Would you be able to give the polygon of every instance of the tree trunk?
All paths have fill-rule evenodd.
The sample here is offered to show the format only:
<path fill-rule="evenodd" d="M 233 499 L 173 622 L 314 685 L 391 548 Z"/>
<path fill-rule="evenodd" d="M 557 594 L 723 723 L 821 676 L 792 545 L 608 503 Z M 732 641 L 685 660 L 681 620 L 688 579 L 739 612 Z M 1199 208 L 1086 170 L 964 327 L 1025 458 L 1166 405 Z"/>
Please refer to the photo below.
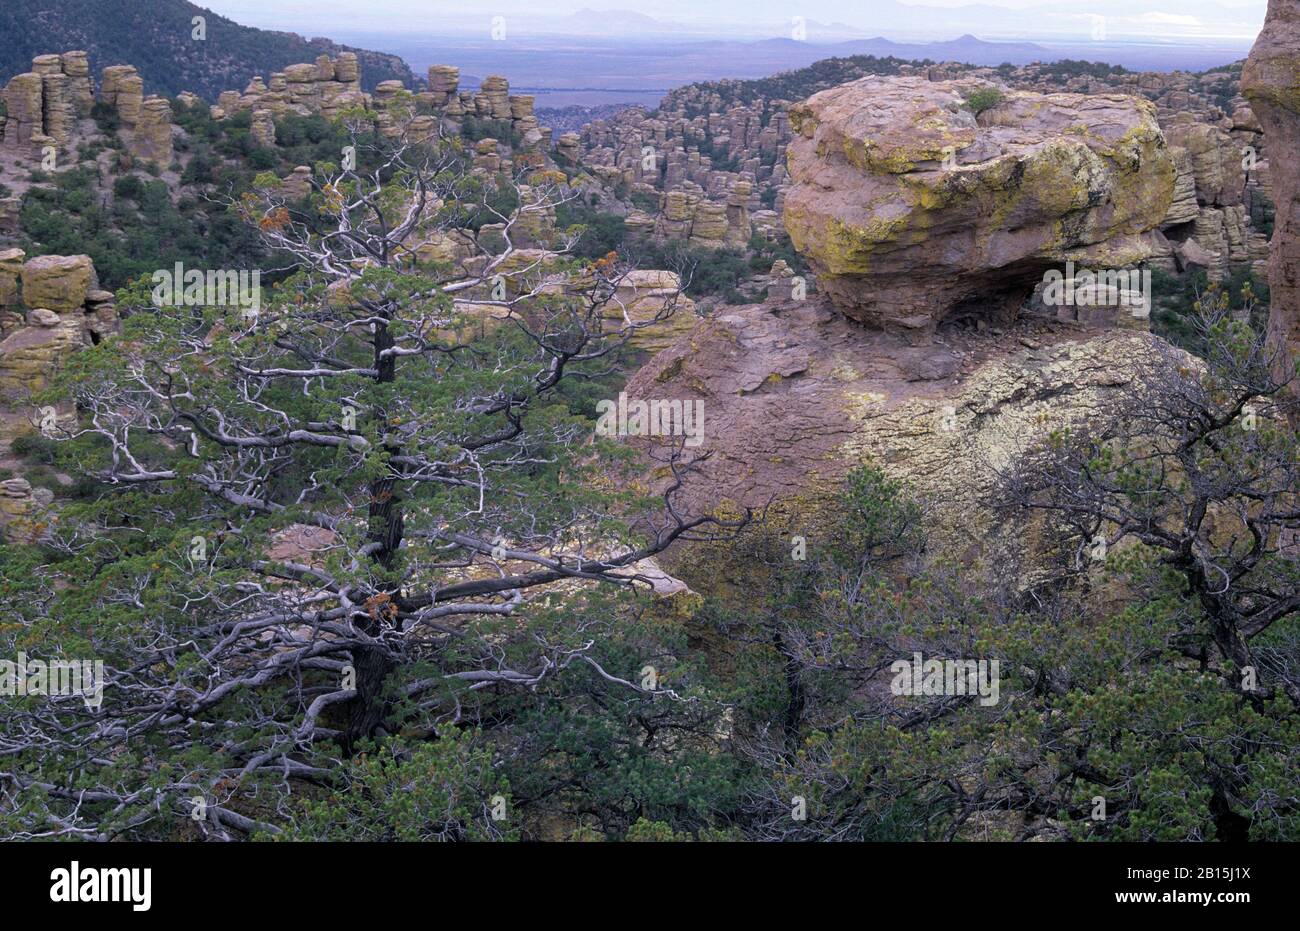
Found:
<path fill-rule="evenodd" d="M 373 734 L 384 720 L 389 709 L 383 694 L 385 683 L 398 665 L 386 650 L 371 646 L 359 646 L 353 650 L 353 664 L 356 674 L 356 696 L 348 704 L 349 713 L 344 750 L 350 754 L 357 742 Z M 404 533 L 404 516 L 395 480 L 382 478 L 369 483 L 369 541 L 378 544 L 371 558 L 385 571 L 392 570 Z M 394 342 L 387 325 L 376 326 L 374 345 L 374 361 L 378 383 L 393 383 L 396 375 L 395 358 L 382 356 L 383 351 L 392 347 Z M 363 628 L 369 636 L 378 636 L 386 626 L 395 622 L 402 593 L 399 587 L 386 592 L 389 600 L 377 604 Z M 381 437 L 389 437 L 389 414 L 382 406 L 376 406 L 372 414 Z M 391 454 L 400 453 L 400 446 L 386 441 L 385 448 Z"/>

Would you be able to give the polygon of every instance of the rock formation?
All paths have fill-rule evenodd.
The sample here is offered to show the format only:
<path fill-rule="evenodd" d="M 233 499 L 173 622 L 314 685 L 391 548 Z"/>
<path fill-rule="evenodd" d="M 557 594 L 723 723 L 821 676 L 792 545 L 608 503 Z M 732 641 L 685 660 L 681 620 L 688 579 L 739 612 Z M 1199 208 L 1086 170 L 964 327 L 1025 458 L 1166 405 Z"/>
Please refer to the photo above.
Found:
<path fill-rule="evenodd" d="M 68 355 L 115 332 L 119 323 L 111 293 L 100 290 L 94 267 L 88 256 L 42 256 L 26 260 L 22 250 L 0 251 L 0 404 L 20 403 L 29 395 L 43 388 Z"/>
<path fill-rule="evenodd" d="M 111 293 L 99 290 L 97 276 L 89 256 L 41 256 L 28 260 L 21 249 L 0 250 L 0 459 L 6 459 L 11 439 L 30 430 L 43 416 L 31 404 L 31 396 L 46 387 L 71 354 L 118 331 L 119 321 Z M 47 509 L 54 497 L 48 489 L 34 486 L 26 478 L 19 476 L 0 479 L 0 537 L 17 542 L 34 542 L 43 536 L 48 520 Z M 55 411 L 58 419 L 69 413 Z"/>
<path fill-rule="evenodd" d="M 1252 226 L 1265 221 L 1272 208 L 1268 185 L 1268 162 L 1260 128 L 1245 98 L 1238 95 L 1236 67 L 1201 74 L 1132 72 L 1095 65 L 1081 68 L 1073 63 L 1036 63 L 1014 68 L 983 68 L 952 62 L 929 66 L 845 57 L 762 81 L 726 80 L 689 85 L 669 91 L 656 111 L 633 108 L 586 122 L 576 140 L 568 134 L 560 139 L 556 159 L 565 167 L 581 162 L 608 190 L 620 192 L 611 204 L 603 201 L 600 209 L 625 215 L 627 228 L 632 235 L 690 240 L 695 212 L 703 201 L 726 201 L 730 219 L 734 204 L 728 193 L 737 182 L 753 186 L 747 205 L 751 231 L 773 241 L 781 235 L 780 213 L 791 182 L 786 171 L 787 149 L 793 137 L 788 114 L 792 101 L 772 95 L 775 88 L 799 98 L 873 74 L 911 76 L 934 83 L 968 78 L 1038 93 L 1120 94 L 1151 101 L 1162 129 L 1184 122 L 1214 130 L 1200 141 L 1212 143 L 1225 168 L 1249 155 L 1243 199 L 1234 203 L 1217 203 L 1214 188 L 1197 189 L 1191 155 L 1177 144 L 1169 147 L 1178 171 L 1174 204 L 1152 240 L 1151 265 L 1175 274 L 1197 266 L 1219 279 L 1235 266 L 1251 265 L 1262 271 L 1268 244 Z M 654 170 L 645 170 L 643 152 L 648 145 L 655 155 Z M 728 235 L 726 244 L 739 246 L 740 238 Z M 696 244 L 715 241 L 696 236 Z M 706 226 L 714 211 L 706 210 Z"/>
<path fill-rule="evenodd" d="M 1254 139 L 1248 148 L 1220 126 L 1196 121 L 1189 112 L 1174 117 L 1164 130 L 1177 173 L 1173 203 L 1160 228 L 1169 241 L 1169 261 L 1161 263 L 1170 271 L 1182 271 L 1188 266 L 1203 266 L 1214 281 L 1224 278 L 1232 266 L 1249 264 L 1264 258 L 1265 246 L 1262 237 L 1251 231 L 1246 201 L 1248 190 L 1247 158 L 1242 155 L 1257 144 Z M 1249 108 L 1238 108 L 1242 119 L 1249 113 Z"/>
<path fill-rule="evenodd" d="M 102 70 L 99 99 L 116 113 L 121 123 L 131 127 L 139 121 L 144 98 L 143 81 L 133 65 L 113 65 Z"/>
<path fill-rule="evenodd" d="M 1270 160 L 1273 196 L 1276 204 L 1275 228 L 1270 247 L 1269 276 L 1271 298 L 1269 336 L 1272 345 L 1285 348 L 1291 360 L 1280 362 L 1279 376 L 1286 377 L 1290 363 L 1300 358 L 1300 166 L 1295 157 L 1300 145 L 1300 0 L 1269 0 L 1266 21 L 1242 72 L 1242 88 L 1262 126 L 1270 152 L 1286 154 Z"/>
<path fill-rule="evenodd" d="M 273 112 L 265 109 L 253 110 L 250 128 L 250 137 L 259 145 L 265 147 L 275 146 L 276 132 Z"/>
<path fill-rule="evenodd" d="M 32 71 L 15 76 L 4 89 L 2 96 L 7 108 L 7 117 L 0 119 L 0 137 L 5 145 L 30 148 L 33 155 L 39 156 L 47 144 L 63 150 L 71 142 L 77 120 L 89 116 L 93 99 L 86 52 L 74 51 L 58 55 L 51 54 L 37 56 L 33 61 Z"/>
<path fill-rule="evenodd" d="M 632 333 L 629 342 L 634 348 L 655 352 L 663 350 L 694 329 L 699 320 L 692 301 L 682 292 L 680 278 L 675 272 L 656 270 L 635 270 L 628 273 L 619 283 L 613 298 L 603 309 L 609 331 L 616 332 L 631 324 L 644 327 Z"/>
<path fill-rule="evenodd" d="M 435 64 L 428 69 L 426 90 L 416 95 L 420 103 L 428 108 L 448 131 L 458 132 L 465 117 L 508 123 L 510 134 L 519 136 L 519 149 L 524 152 L 545 152 L 551 148 L 552 134 L 550 128 L 540 126 L 533 111 L 535 98 L 531 95 L 511 95 L 507 78 L 497 75 L 490 75 L 484 78 L 477 93 L 461 90 L 459 69 L 451 65 Z"/>
<path fill-rule="evenodd" d="M 346 108 L 368 104 L 370 97 L 362 91 L 359 62 L 355 53 L 343 52 L 335 59 L 323 54 L 315 62 L 290 65 L 282 71 L 272 73 L 268 81 L 264 82 L 261 76 L 255 76 L 242 92 L 231 90 L 221 93 L 211 113 L 215 119 L 223 119 L 241 110 L 266 111 L 275 116 L 292 112 L 301 115 L 319 114 L 328 119 L 336 118 Z"/>
<path fill-rule="evenodd" d="M 789 150 L 792 186 L 785 199 L 784 221 L 792 239 L 817 272 L 819 284 L 849 317 L 925 339 L 940 321 L 952 315 L 1012 317 L 1047 269 L 1069 262 L 1100 267 L 1126 267 L 1146 260 L 1157 248 L 1150 233 L 1168 213 L 1174 194 L 1175 171 L 1150 103 L 1128 96 L 1041 95 L 1011 90 L 978 116 L 966 100 L 990 87 L 979 80 L 939 82 L 906 78 L 869 78 L 820 93 L 789 110 L 797 135 Z"/>
<path fill-rule="evenodd" d="M 57 54 L 41 55 L 33 59 L 32 72 L 13 77 L 2 93 L 9 114 L 0 121 L 0 138 L 6 146 L 28 147 L 33 158 L 43 156 L 48 145 L 62 152 L 70 149 L 78 132 L 78 122 L 90 116 L 95 96 L 86 53 L 81 50 Z M 144 97 L 142 80 L 133 66 L 117 65 L 103 69 L 98 99 L 114 112 L 125 135 L 129 151 L 137 158 L 154 162 L 161 167 L 170 166 L 173 156 L 170 103 L 162 97 Z"/>
<path fill-rule="evenodd" d="M 16 236 L 19 232 L 21 207 L 21 198 L 14 196 L 0 198 L 0 242 L 5 238 Z"/>
<path fill-rule="evenodd" d="M 771 519 L 811 538 L 820 508 L 835 508 L 845 473 L 870 461 L 933 502 L 932 523 L 947 553 L 1013 561 L 1029 543 L 1023 533 L 992 533 L 993 515 L 988 503 L 1000 469 L 1062 427 L 1094 417 L 1099 406 L 1127 397 L 1190 363 L 1190 357 L 1149 333 L 1118 330 L 1085 336 L 1067 325 L 1027 317 L 1005 331 L 948 333 L 946 344 L 912 348 L 893 334 L 861 327 L 843 316 L 826 299 L 812 299 L 732 308 L 700 323 L 690 335 L 656 355 L 627 383 L 626 396 L 704 402 L 703 443 L 695 452 L 698 472 L 684 490 L 692 508 L 711 508 L 723 503 L 759 508 L 772 503 Z M 671 562 L 665 566 L 691 584 L 703 582 L 688 565 Z"/>

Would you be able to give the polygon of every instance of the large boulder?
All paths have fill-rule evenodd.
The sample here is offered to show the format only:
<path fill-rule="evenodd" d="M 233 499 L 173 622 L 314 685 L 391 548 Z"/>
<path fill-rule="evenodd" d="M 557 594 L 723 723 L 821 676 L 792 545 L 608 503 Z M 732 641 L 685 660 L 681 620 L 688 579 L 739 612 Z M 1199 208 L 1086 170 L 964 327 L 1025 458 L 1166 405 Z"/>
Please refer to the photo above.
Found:
<path fill-rule="evenodd" d="M 925 334 L 948 315 L 1011 316 L 1046 270 L 1069 261 L 1101 267 L 1126 267 L 1145 260 L 1157 246 L 1153 231 L 1168 214 L 1175 188 L 1175 170 L 1151 102 L 1124 95 L 1041 94 L 1000 90 L 977 78 L 934 82 L 918 77 L 871 77 L 820 92 L 788 111 L 796 135 L 787 152 L 793 186 L 784 199 L 784 222 L 796 247 L 808 257 L 821 286 L 845 314 L 867 324 Z"/>
<path fill-rule="evenodd" d="M 60 256 L 48 255 L 31 259 L 22 266 L 22 290 L 23 302 L 29 307 L 40 307 L 63 313 L 81 310 L 89 292 L 98 289 L 98 282 L 91 258 L 87 255 Z"/>
<path fill-rule="evenodd" d="M 1269 162 L 1276 217 L 1269 259 L 1270 307 L 1269 336 L 1271 344 L 1288 351 L 1279 354 L 1278 377 L 1287 377 L 1290 361 L 1300 357 L 1300 166 L 1293 154 L 1300 150 L 1300 28 L 1300 0 L 1269 0 L 1266 22 L 1242 70 L 1241 88 L 1264 130 L 1268 150 L 1275 155 Z"/>

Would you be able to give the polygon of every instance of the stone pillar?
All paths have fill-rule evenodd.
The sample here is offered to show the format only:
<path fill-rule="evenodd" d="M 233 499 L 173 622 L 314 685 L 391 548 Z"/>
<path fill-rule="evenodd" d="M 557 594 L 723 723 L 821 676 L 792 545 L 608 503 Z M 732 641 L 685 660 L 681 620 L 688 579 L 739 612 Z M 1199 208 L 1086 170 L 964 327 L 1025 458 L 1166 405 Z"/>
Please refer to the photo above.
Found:
<path fill-rule="evenodd" d="M 5 144 L 13 146 L 31 145 L 33 135 L 44 135 L 43 98 L 43 80 L 41 75 L 30 72 L 15 76 L 6 87 L 3 94 L 8 113 L 4 139 Z"/>
<path fill-rule="evenodd" d="M 447 105 L 449 101 L 457 95 L 459 82 L 459 68 L 450 65 L 436 64 L 429 67 L 428 72 L 428 90 L 433 96 L 433 103 L 436 109 L 441 109 Z"/>
<path fill-rule="evenodd" d="M 730 244 L 744 246 L 748 244 L 752 231 L 748 207 L 748 203 L 752 190 L 752 185 L 745 181 L 737 181 L 732 186 L 726 201 L 726 212 L 727 224 L 726 241 Z"/>
<path fill-rule="evenodd" d="M 170 103 L 163 97 L 151 96 L 143 101 L 139 120 L 135 127 L 131 150 L 133 155 L 138 158 L 151 161 L 163 168 L 170 166 L 173 156 Z"/>
<path fill-rule="evenodd" d="M 132 127 L 139 123 L 143 102 L 143 80 L 132 65 L 117 65 L 104 68 L 101 77 L 100 99 L 113 108 L 123 126 Z"/>
<path fill-rule="evenodd" d="M 508 81 L 505 77 L 497 75 L 490 75 L 483 79 L 480 91 L 480 96 L 483 102 L 479 108 L 486 111 L 482 115 L 495 119 L 502 119 L 507 120 L 511 118 L 511 108 L 509 98 L 509 86 Z"/>
<path fill-rule="evenodd" d="M 41 76 L 43 95 L 43 119 L 44 133 L 62 147 L 67 145 L 70 140 L 75 118 L 75 109 L 71 99 L 69 78 L 63 72 L 62 59 L 57 55 L 42 55 L 33 60 L 33 71 Z"/>
<path fill-rule="evenodd" d="M 355 53 L 351 52 L 341 52 L 334 64 L 335 79 L 339 82 L 351 85 L 353 90 L 360 91 L 361 71 L 359 61 Z"/>
<path fill-rule="evenodd" d="M 273 113 L 269 110 L 259 109 L 252 112 L 252 120 L 250 128 L 250 136 L 260 146 L 269 148 L 275 146 L 276 132 Z"/>
<path fill-rule="evenodd" d="M 89 116 L 94 102 L 93 83 L 91 78 L 87 53 L 83 51 L 69 51 L 60 55 L 62 71 L 69 79 L 69 94 L 77 118 L 85 118 Z"/>

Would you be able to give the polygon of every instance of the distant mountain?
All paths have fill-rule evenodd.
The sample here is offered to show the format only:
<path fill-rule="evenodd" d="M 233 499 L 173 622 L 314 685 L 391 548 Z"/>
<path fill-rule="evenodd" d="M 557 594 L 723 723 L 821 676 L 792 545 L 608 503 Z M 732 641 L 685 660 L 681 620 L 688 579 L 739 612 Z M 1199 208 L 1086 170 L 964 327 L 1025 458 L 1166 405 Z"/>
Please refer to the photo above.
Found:
<path fill-rule="evenodd" d="M 297 34 L 248 28 L 184 0 L 0 0 L 0 83 L 29 70 L 33 56 L 72 50 L 87 50 L 94 73 L 111 64 L 133 64 L 142 74 L 147 92 L 174 95 L 188 89 L 212 100 L 223 90 L 241 90 L 256 73 L 265 76 L 290 64 L 315 60 L 318 55 L 354 51 L 361 61 L 363 85 L 370 90 L 382 80 L 398 79 L 413 87 L 415 78 L 408 65 L 397 56 L 344 46 L 323 38 L 305 39 Z M 201 16 L 205 19 L 206 39 L 194 40 L 193 18 Z"/>
<path fill-rule="evenodd" d="M 957 39 L 924 43 L 902 43 L 878 37 L 868 39 L 831 43 L 808 43 L 785 38 L 763 40 L 753 45 L 770 50 L 783 50 L 794 56 L 817 59 L 828 57 L 847 57 L 867 55 L 912 60 L 955 61 L 978 66 L 994 66 L 1006 63 L 1021 65 L 1036 61 L 1049 61 L 1060 57 L 1047 48 L 1033 43 L 987 42 L 969 34 Z"/>
<path fill-rule="evenodd" d="M 575 34 L 603 33 L 644 32 L 659 33 L 679 30 L 681 26 L 662 22 L 649 15 L 625 9 L 599 11 L 588 8 L 584 8 L 554 23 L 555 28 Z"/>

